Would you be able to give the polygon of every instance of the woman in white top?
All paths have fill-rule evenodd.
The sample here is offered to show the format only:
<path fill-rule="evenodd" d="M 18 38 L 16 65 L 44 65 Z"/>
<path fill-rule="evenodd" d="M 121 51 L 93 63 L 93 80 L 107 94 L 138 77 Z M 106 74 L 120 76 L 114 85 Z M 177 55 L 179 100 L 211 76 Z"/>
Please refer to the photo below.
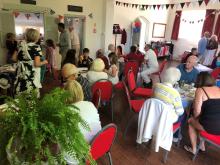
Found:
<path fill-rule="evenodd" d="M 97 133 L 97 132 L 101 130 L 101 124 L 98 112 L 92 102 L 86 101 L 82 101 L 84 100 L 84 96 L 83 91 L 81 86 L 77 81 L 73 80 L 70 80 L 65 84 L 64 89 L 70 92 L 70 96 L 68 100 L 68 103 L 75 105 L 78 109 L 79 107 L 79 113 L 83 120 L 85 120 L 88 125 L 90 129 L 90 131 L 85 130 L 81 125 L 80 128 L 80 129 L 86 140 L 90 143 L 93 138 Z"/>
<path fill-rule="evenodd" d="M 94 60 L 90 68 L 90 69 L 87 74 L 87 78 L 91 85 L 97 81 L 103 79 L 108 79 L 108 77 L 107 73 L 104 72 L 105 65 L 102 59 L 98 58 Z"/>
<path fill-rule="evenodd" d="M 109 60 L 111 65 L 109 69 L 104 71 L 108 74 L 108 78 L 112 83 L 113 84 L 115 85 L 116 84 L 119 82 L 118 71 L 119 73 L 118 69 L 118 65 L 117 67 L 118 61 L 118 59 L 116 54 L 114 53 L 110 53 L 108 57 L 109 57 Z"/>

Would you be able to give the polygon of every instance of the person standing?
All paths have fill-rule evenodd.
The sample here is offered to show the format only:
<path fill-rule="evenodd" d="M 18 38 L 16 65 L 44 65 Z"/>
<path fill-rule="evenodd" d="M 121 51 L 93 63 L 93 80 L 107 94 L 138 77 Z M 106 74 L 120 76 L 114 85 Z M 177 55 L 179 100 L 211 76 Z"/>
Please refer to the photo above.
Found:
<path fill-rule="evenodd" d="M 208 43 L 208 40 L 210 36 L 210 33 L 209 32 L 205 32 L 203 37 L 199 40 L 198 45 L 198 53 L 200 57 L 199 57 L 201 60 L 202 56 L 203 58 L 206 50 L 206 47 Z"/>
<path fill-rule="evenodd" d="M 8 51 L 7 56 L 7 62 L 8 64 L 16 62 L 17 58 L 16 60 L 15 57 L 17 53 L 18 49 L 17 51 L 17 43 L 16 38 L 14 33 L 7 33 L 6 36 L 6 47 Z"/>
<path fill-rule="evenodd" d="M 59 23 L 58 26 L 58 30 L 60 33 L 59 41 L 58 45 L 60 49 L 59 50 L 60 55 L 61 53 L 62 59 L 62 63 L 64 59 L 65 59 L 67 51 L 70 49 L 70 44 L 69 39 L 70 41 L 68 33 L 65 29 L 65 25 L 63 23 Z"/>
<path fill-rule="evenodd" d="M 70 43 L 71 49 L 75 49 L 76 51 L 76 59 L 78 63 L 78 61 L 80 50 L 80 43 L 79 36 L 75 30 L 73 26 L 71 26 L 69 27 L 69 31 Z"/>
<path fill-rule="evenodd" d="M 206 45 L 206 50 L 204 58 L 203 65 L 209 66 L 211 65 L 214 58 L 216 54 L 218 47 L 218 39 L 216 35 L 212 35 L 209 41 L 208 42 L 207 47 Z"/>
<path fill-rule="evenodd" d="M 152 86 L 152 81 L 149 76 L 153 73 L 158 71 L 159 70 L 159 66 L 156 54 L 155 53 L 151 48 L 151 45 L 150 44 L 146 44 L 144 50 L 145 48 L 146 55 L 145 53 L 144 59 L 144 63 L 145 65 L 142 72 L 141 73 L 141 78 L 143 79 L 143 83 L 144 87 L 148 87 L 151 88 Z"/>

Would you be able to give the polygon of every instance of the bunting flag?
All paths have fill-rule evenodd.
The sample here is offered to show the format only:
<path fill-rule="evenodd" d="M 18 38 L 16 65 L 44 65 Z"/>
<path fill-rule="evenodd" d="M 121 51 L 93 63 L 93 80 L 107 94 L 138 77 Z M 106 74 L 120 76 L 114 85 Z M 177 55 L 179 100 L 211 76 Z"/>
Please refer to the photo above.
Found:
<path fill-rule="evenodd" d="M 20 13 L 16 11 L 14 11 L 13 14 L 15 17 L 16 19 L 20 14 Z"/>
<path fill-rule="evenodd" d="M 184 8 L 185 3 L 180 3 L 182 9 L 183 8 Z"/>
<path fill-rule="evenodd" d="M 25 16 L 27 19 L 28 21 L 30 19 L 31 15 L 32 14 L 26 13 Z"/>
<path fill-rule="evenodd" d="M 189 7 L 190 3 L 191 2 L 186 2 L 187 7 Z"/>
<path fill-rule="evenodd" d="M 209 0 L 204 0 L 204 1 L 206 5 L 207 6 L 209 2 Z"/>
<path fill-rule="evenodd" d="M 35 13 L 35 15 L 39 20 L 40 18 L 40 13 Z"/>
<path fill-rule="evenodd" d="M 170 4 L 135 4 L 123 2 L 117 1 L 115 1 L 116 6 L 130 7 L 135 8 L 141 10 L 145 10 L 152 9 L 153 7 L 154 11 L 157 7 L 158 10 L 166 8 L 167 11 L 170 7 L 170 9 L 174 9 L 174 5 L 176 8 L 176 10 L 179 6 L 183 9 L 185 6 L 189 7 L 191 3 L 193 8 L 194 7 L 198 5 L 201 6 L 203 2 L 204 2 L 206 6 L 210 3 L 215 3 L 220 2 L 220 0 L 193 0 L 191 1 L 174 3 Z"/>
<path fill-rule="evenodd" d="M 199 6 L 201 6 L 203 2 L 203 0 L 199 0 L 201 1 L 198 1 Z"/>

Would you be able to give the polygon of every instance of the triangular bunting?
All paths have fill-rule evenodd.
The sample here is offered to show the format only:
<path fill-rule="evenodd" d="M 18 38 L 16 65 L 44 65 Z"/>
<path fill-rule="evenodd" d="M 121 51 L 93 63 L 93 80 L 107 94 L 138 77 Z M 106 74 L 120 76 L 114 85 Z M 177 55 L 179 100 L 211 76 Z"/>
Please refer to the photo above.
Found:
<path fill-rule="evenodd" d="M 120 2 L 116 1 L 116 5 L 118 5 L 118 3 Z"/>
<path fill-rule="evenodd" d="M 138 4 L 135 4 L 135 8 L 139 7 L 138 6 Z"/>
<path fill-rule="evenodd" d="M 204 1 L 206 5 L 207 6 L 209 2 L 209 0 L 204 0 Z"/>
<path fill-rule="evenodd" d="M 134 8 L 135 4 L 132 4 L 132 8 Z"/>
<path fill-rule="evenodd" d="M 174 4 L 170 4 L 171 8 L 172 10 L 174 6 Z"/>
<path fill-rule="evenodd" d="M 186 5 L 188 8 L 191 2 L 186 2 Z"/>
<path fill-rule="evenodd" d="M 185 3 L 180 3 L 182 9 L 183 8 L 184 8 Z"/>
<path fill-rule="evenodd" d="M 127 3 L 123 3 L 124 8 L 126 4 Z"/>
<path fill-rule="evenodd" d="M 152 7 L 152 5 L 149 5 L 149 9 L 153 8 Z"/>
<path fill-rule="evenodd" d="M 168 9 L 170 5 L 168 4 L 166 4 L 166 9 Z"/>
<path fill-rule="evenodd" d="M 198 1 L 199 6 L 201 6 L 203 2 L 203 0 L 199 0 L 201 1 Z"/>
<path fill-rule="evenodd" d="M 156 7 L 156 5 L 153 5 L 154 10 Z"/>
<path fill-rule="evenodd" d="M 145 5 L 146 11 L 148 9 L 148 5 Z"/>
<path fill-rule="evenodd" d="M 161 9 L 163 10 L 165 6 L 166 5 L 161 5 Z"/>
<path fill-rule="evenodd" d="M 157 5 L 158 11 L 160 9 L 160 5 Z"/>
<path fill-rule="evenodd" d="M 179 6 L 179 4 L 175 4 L 176 8 L 176 10 Z"/>
<path fill-rule="evenodd" d="M 142 5 L 142 9 L 145 9 L 145 5 Z"/>
<path fill-rule="evenodd" d="M 130 4 L 126 3 L 126 7 L 130 6 L 128 5 Z"/>

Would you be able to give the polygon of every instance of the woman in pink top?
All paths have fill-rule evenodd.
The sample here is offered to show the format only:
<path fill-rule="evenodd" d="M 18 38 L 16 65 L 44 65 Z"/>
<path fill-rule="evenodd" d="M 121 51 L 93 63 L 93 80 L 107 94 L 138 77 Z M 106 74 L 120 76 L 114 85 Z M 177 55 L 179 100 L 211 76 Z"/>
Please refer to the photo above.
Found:
<path fill-rule="evenodd" d="M 55 48 L 56 48 L 54 43 L 53 40 L 50 39 L 46 40 L 46 56 L 48 60 L 49 64 L 48 62 L 48 68 L 51 73 L 52 71 L 53 77 L 55 80 L 59 79 L 57 77 L 57 73 L 56 58 L 56 54 L 55 50 L 56 52 Z"/>

